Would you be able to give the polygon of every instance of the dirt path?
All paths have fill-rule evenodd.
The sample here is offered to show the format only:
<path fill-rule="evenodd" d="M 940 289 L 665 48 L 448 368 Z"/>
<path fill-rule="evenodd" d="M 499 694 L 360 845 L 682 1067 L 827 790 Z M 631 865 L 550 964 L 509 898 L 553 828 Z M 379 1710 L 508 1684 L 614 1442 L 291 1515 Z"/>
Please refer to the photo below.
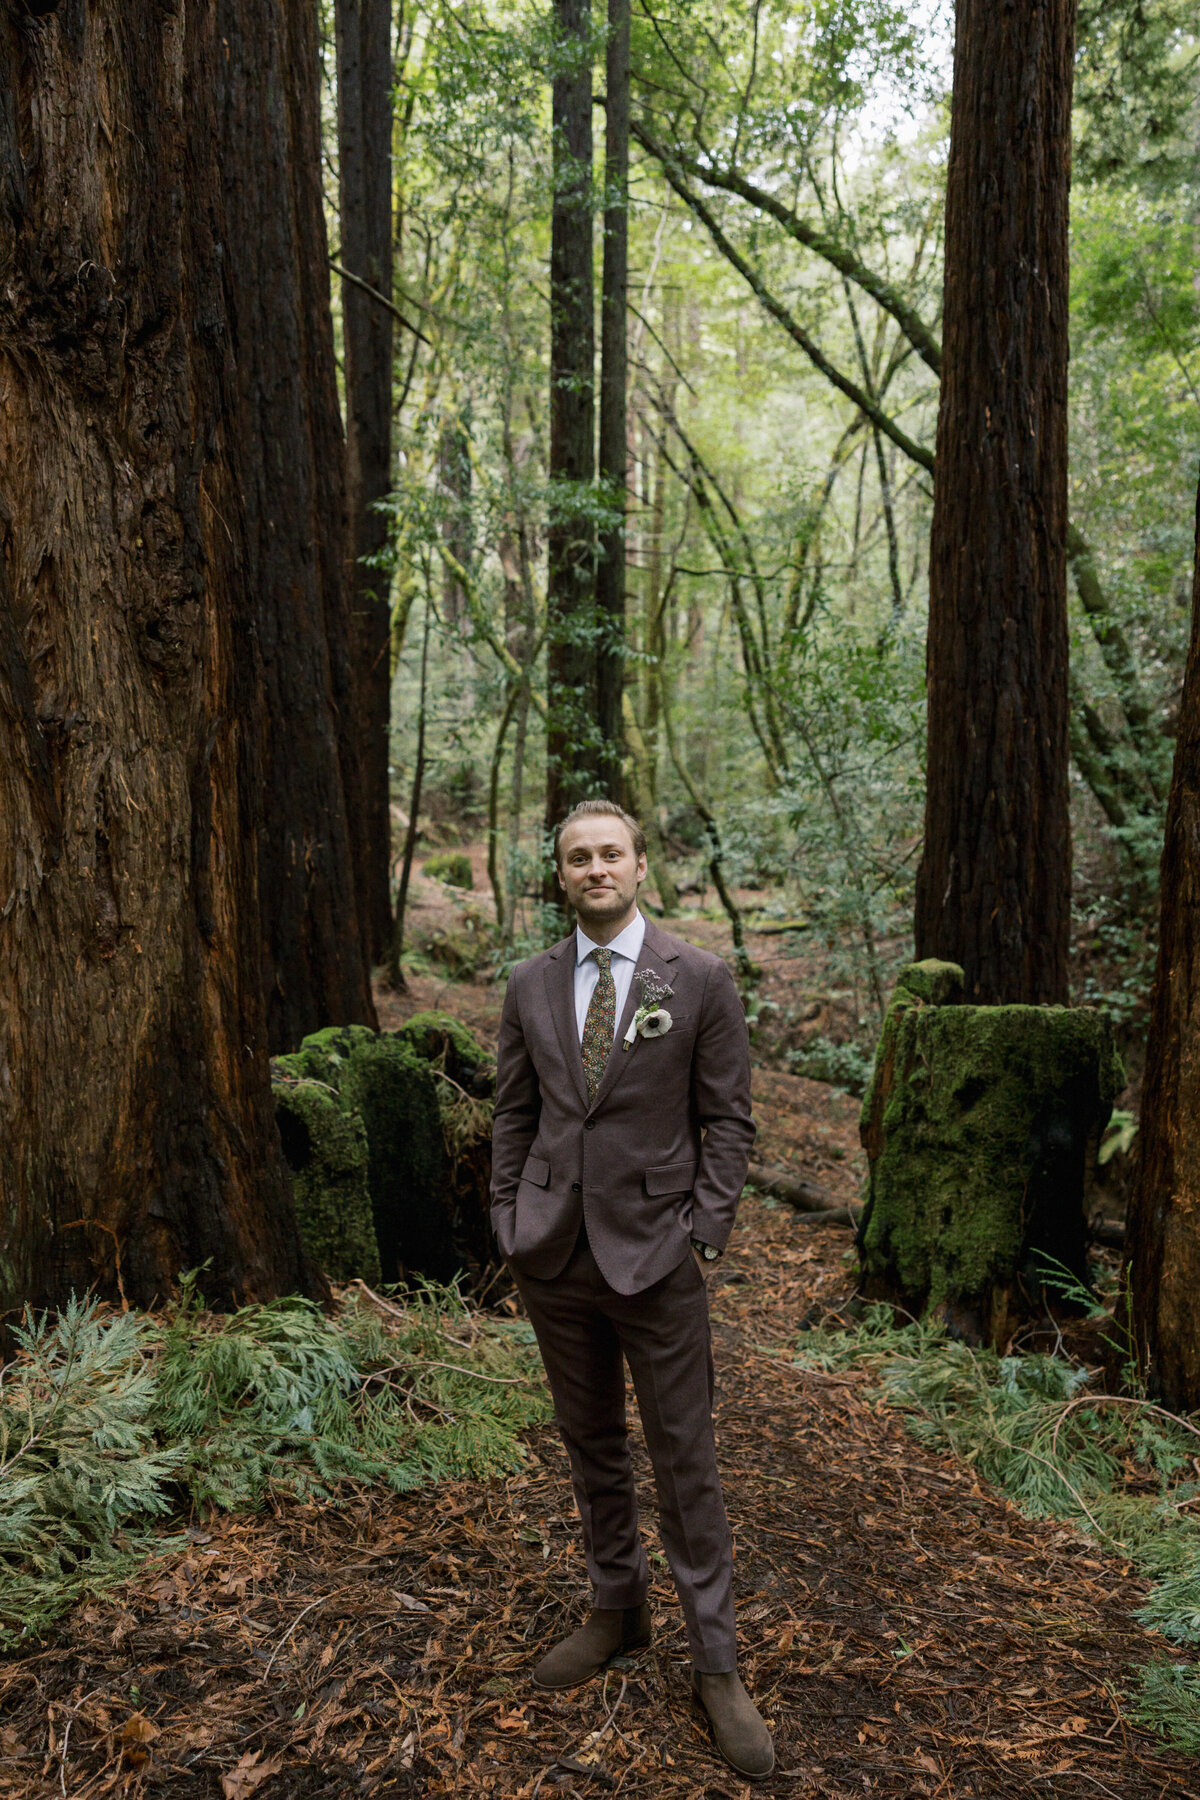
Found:
<path fill-rule="evenodd" d="M 397 1501 L 372 1494 L 332 1511 L 289 1506 L 272 1518 L 222 1521 L 115 1601 L 92 1605 L 69 1621 L 58 1642 L 0 1668 L 0 1795 L 88 1800 L 95 1795 L 304 1797 L 602 1794 L 738 1800 L 752 1791 L 718 1762 L 689 1700 L 683 1628 L 657 1544 L 647 1468 L 640 1453 L 657 1634 L 652 1652 L 565 1697 L 536 1696 L 525 1679 L 530 1658 L 580 1613 L 585 1590 L 561 1447 L 547 1428 L 533 1435 L 528 1467 L 510 1481 L 462 1482 Z M 714 1297 L 721 1451 L 735 1536 L 744 1668 L 775 1729 L 780 1773 L 762 1791 L 833 1800 L 863 1795 L 1000 1800 L 1023 1795 L 1197 1798 L 1196 1776 L 1128 1724 L 1118 1696 L 1152 1644 L 1130 1621 L 1141 1590 L 1120 1566 L 1072 1531 L 1028 1521 L 976 1485 L 969 1470 L 916 1447 L 892 1415 L 875 1410 L 859 1379 L 797 1371 L 781 1358 L 806 1307 L 844 1291 L 847 1234 L 750 1201 Z"/>

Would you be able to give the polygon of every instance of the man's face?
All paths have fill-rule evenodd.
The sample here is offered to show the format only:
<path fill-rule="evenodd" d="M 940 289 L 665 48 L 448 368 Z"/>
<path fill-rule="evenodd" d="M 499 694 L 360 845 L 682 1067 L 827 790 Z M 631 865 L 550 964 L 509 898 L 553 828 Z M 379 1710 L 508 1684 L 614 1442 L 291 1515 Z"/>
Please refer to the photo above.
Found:
<path fill-rule="evenodd" d="M 559 847 L 559 881 L 586 934 L 590 925 L 621 928 L 633 916 L 639 886 L 647 874 L 646 856 L 636 856 L 629 830 L 619 818 L 611 815 L 597 815 L 573 821 L 563 832 Z"/>

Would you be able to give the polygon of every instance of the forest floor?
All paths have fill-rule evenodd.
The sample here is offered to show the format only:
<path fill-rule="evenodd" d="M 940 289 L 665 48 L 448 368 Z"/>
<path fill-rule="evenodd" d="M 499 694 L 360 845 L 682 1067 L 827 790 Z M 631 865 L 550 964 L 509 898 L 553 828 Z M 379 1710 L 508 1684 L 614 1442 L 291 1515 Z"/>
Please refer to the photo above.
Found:
<path fill-rule="evenodd" d="M 744 1675 L 776 1734 L 777 1775 L 753 1791 L 722 1764 L 690 1699 L 684 1629 L 658 1542 L 649 1470 L 635 1418 L 635 1451 L 653 1573 L 654 1646 L 566 1696 L 537 1694 L 527 1679 L 535 1655 L 582 1615 L 587 1595 L 563 1451 L 551 1426 L 528 1432 L 525 1468 L 507 1479 L 457 1481 L 404 1497 L 362 1492 L 333 1509 L 288 1504 L 265 1516 L 221 1518 L 191 1530 L 186 1550 L 153 1563 L 136 1582 L 75 1612 L 48 1644 L 15 1654 L 0 1669 L 0 1797 L 82 1800 L 109 1794 L 300 1800 L 356 1795 L 402 1800 L 452 1796 L 668 1796 L 683 1800 L 743 1800 L 754 1791 L 825 1800 L 876 1795 L 898 1800 L 1016 1800 L 1017 1796 L 1200 1800 L 1200 1776 L 1130 1722 L 1122 1698 L 1160 1641 L 1133 1623 L 1145 1587 L 1123 1563 L 1071 1528 L 1027 1519 L 959 1462 L 918 1446 L 860 1373 L 830 1374 L 792 1364 L 800 1319 L 834 1311 L 850 1292 L 849 1230 L 750 1198 L 712 1291 L 720 1453 L 734 1538 Z M 845 1201 L 858 1192 L 857 1103 L 821 1084 L 761 1066 L 754 1075 L 762 1161 L 800 1167 Z M 384 1024 L 434 1004 L 492 1036 L 498 1012 L 497 990 L 420 976 L 403 996 L 380 996 Z"/>

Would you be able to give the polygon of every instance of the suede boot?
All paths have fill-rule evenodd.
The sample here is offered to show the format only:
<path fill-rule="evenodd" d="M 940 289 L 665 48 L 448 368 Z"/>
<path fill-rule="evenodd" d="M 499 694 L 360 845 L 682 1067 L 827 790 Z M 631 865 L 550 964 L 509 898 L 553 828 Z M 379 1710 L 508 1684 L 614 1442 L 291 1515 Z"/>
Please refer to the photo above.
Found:
<path fill-rule="evenodd" d="M 736 1672 L 709 1674 L 693 1671 L 692 1684 L 694 1694 L 708 1715 L 717 1748 L 730 1766 L 748 1779 L 764 1779 L 774 1769 L 774 1746 L 767 1727 Z"/>
<path fill-rule="evenodd" d="M 566 1689 L 579 1684 L 602 1670 L 614 1656 L 646 1646 L 650 1642 L 651 1622 L 649 1605 L 621 1609 L 593 1609 L 583 1625 L 550 1650 L 533 1669 L 532 1678 L 535 1685 L 544 1689 Z"/>

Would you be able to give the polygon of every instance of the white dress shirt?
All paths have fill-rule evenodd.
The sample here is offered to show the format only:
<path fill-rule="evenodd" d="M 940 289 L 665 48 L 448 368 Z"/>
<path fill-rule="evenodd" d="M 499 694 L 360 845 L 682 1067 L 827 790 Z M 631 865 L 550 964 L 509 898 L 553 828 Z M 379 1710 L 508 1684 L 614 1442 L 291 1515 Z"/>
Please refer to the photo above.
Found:
<path fill-rule="evenodd" d="M 606 947 L 612 952 L 610 968 L 615 989 L 614 1043 L 630 987 L 634 970 L 642 948 L 646 926 L 645 918 L 637 910 L 633 919 Z M 581 1043 L 589 1005 L 599 978 L 599 966 L 590 953 L 600 947 L 592 942 L 577 924 L 576 933 L 576 962 L 574 982 L 574 993 L 578 1032 Z"/>

